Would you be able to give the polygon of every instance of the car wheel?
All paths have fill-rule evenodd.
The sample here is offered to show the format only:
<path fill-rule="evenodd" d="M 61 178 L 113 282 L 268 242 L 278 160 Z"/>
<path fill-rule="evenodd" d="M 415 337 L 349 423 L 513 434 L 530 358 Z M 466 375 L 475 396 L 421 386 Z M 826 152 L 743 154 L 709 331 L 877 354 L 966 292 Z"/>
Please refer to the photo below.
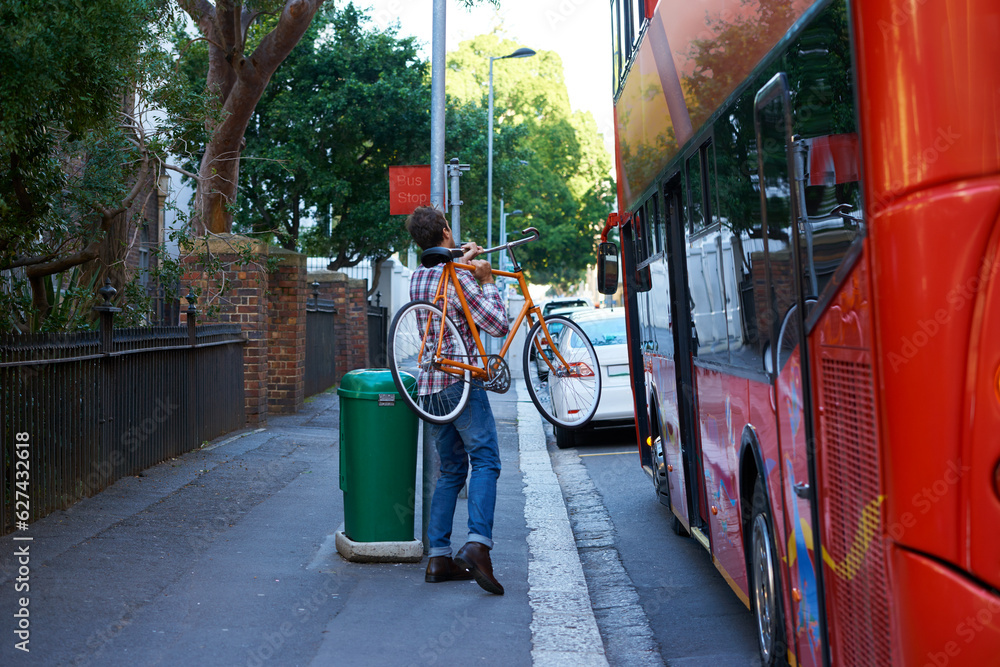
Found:
<path fill-rule="evenodd" d="M 576 435 L 575 431 L 556 426 L 553 427 L 555 435 L 556 444 L 559 449 L 567 449 L 575 446 L 576 442 Z"/>

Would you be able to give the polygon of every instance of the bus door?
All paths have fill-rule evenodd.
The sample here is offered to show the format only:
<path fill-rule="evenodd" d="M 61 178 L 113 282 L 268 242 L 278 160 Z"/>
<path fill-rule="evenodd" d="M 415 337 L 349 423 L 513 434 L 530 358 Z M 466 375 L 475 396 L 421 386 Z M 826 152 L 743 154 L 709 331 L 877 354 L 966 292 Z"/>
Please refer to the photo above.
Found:
<path fill-rule="evenodd" d="M 707 522 L 703 505 L 700 444 L 697 435 L 697 420 L 693 362 L 697 333 L 693 325 L 687 277 L 686 244 L 686 224 L 682 180 L 679 174 L 666 182 L 663 189 L 665 218 L 667 222 L 667 259 L 669 267 L 673 337 L 680 452 L 683 472 L 682 487 L 684 491 L 681 505 L 671 497 L 674 512 L 686 528 L 702 528 Z M 705 547 L 709 547 L 703 533 L 699 531 L 692 533 Z M 671 478 L 671 494 L 675 487 Z"/>
<path fill-rule="evenodd" d="M 788 82 L 784 73 L 778 73 L 757 93 L 755 103 L 755 123 L 765 251 L 768 304 L 772 343 L 765 351 L 765 364 L 773 386 L 779 442 L 780 490 L 771 487 L 769 494 L 785 508 L 773 516 L 775 521 L 783 520 L 787 541 L 778 552 L 785 551 L 784 590 L 790 595 L 790 618 L 799 666 L 824 665 L 825 654 L 824 639 L 826 635 L 819 537 L 814 456 L 815 437 L 811 415 L 812 395 L 804 324 L 815 301 L 814 280 L 802 270 L 810 266 L 805 251 L 797 165 Z"/>
<path fill-rule="evenodd" d="M 646 310 L 646 294 L 650 289 L 650 271 L 648 266 L 640 270 L 636 269 L 637 263 L 641 261 L 641 250 L 637 251 L 637 245 L 640 240 L 636 232 L 636 224 L 641 216 L 641 211 L 625 219 L 620 226 L 620 233 L 624 286 L 624 297 L 627 301 L 626 314 L 626 322 L 629 339 L 644 341 L 644 322 L 640 322 L 640 309 Z M 647 413 L 646 394 L 646 376 L 642 345 L 629 345 L 629 362 L 631 367 L 638 442 L 645 442 L 649 435 L 648 421 L 644 418 Z"/>

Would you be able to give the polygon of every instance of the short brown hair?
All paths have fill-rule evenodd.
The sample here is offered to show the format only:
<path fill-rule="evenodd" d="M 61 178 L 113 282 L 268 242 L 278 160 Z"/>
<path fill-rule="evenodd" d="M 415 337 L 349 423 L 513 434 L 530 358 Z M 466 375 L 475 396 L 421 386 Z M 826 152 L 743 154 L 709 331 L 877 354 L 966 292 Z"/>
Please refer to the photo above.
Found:
<path fill-rule="evenodd" d="M 417 207 L 409 216 L 406 221 L 406 228 L 415 242 L 424 250 L 442 245 L 444 237 L 444 230 L 449 226 L 442 212 L 431 206 Z"/>

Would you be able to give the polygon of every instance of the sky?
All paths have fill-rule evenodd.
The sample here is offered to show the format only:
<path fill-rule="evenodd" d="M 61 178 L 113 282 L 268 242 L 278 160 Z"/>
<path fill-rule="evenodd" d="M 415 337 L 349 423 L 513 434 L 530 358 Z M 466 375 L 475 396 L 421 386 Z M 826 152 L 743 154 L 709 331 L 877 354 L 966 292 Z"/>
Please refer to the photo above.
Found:
<path fill-rule="evenodd" d="M 491 31 L 494 26 L 501 25 L 501 35 L 536 51 L 544 50 L 557 52 L 562 58 L 571 105 L 574 110 L 589 111 L 593 114 L 610 153 L 613 148 L 613 109 L 611 85 L 611 16 L 609 0 L 500 0 L 500 9 L 495 9 L 485 2 L 470 11 L 454 0 L 448 0 L 446 26 L 448 52 L 457 49 L 460 42 Z M 422 55 L 429 59 L 432 33 L 432 0 L 355 0 L 355 6 L 368 8 L 376 25 L 383 28 L 398 22 L 400 36 L 415 36 L 424 48 Z M 502 63 L 494 63 L 494 78 L 502 76 Z"/>

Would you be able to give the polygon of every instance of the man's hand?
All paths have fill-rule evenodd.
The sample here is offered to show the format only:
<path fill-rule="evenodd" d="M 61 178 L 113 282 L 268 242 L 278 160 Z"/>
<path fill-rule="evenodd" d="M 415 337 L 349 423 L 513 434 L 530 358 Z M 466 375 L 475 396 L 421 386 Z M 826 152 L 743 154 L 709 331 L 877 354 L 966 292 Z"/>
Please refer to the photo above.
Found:
<path fill-rule="evenodd" d="M 488 261 L 480 260 L 471 260 L 471 264 L 475 267 L 473 275 L 480 284 L 493 283 L 494 279 L 491 266 Z"/>
<path fill-rule="evenodd" d="M 462 245 L 463 255 L 461 259 L 461 263 L 465 263 L 467 264 L 472 263 L 472 259 L 482 253 L 486 249 L 473 242 L 468 242 Z"/>

